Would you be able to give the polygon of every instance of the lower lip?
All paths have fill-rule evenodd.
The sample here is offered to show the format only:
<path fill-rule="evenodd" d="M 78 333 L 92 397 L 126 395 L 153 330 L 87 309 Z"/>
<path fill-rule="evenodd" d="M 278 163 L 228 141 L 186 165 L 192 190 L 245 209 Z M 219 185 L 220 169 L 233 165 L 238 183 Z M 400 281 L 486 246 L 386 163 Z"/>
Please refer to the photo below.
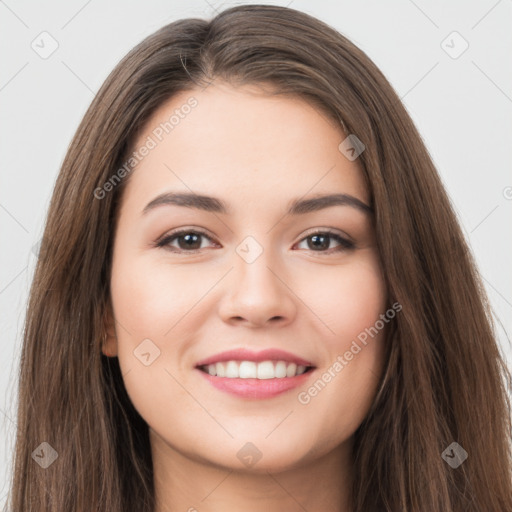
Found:
<path fill-rule="evenodd" d="M 241 397 L 245 398 L 264 399 L 274 397 L 299 386 L 307 380 L 314 371 L 310 370 L 300 375 L 293 377 L 266 379 L 246 378 L 248 379 L 236 378 L 231 378 L 212 376 L 202 370 L 196 369 L 208 382 L 218 389 L 225 392 Z"/>

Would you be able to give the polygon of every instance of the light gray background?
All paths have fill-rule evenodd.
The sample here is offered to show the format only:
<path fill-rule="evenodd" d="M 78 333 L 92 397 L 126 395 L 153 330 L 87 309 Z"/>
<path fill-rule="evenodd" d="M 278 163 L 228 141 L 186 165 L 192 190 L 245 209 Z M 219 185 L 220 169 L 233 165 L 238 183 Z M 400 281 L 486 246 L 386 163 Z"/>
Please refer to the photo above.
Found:
<path fill-rule="evenodd" d="M 512 331 L 512 217 L 512 176 L 509 169 L 512 158 L 512 0 L 452 1 L 400 0 L 386 1 L 294 1 L 262 2 L 289 6 L 321 18 L 347 36 L 373 59 L 395 88 L 418 127 L 445 183 L 480 269 L 498 321 L 501 345 L 511 365 L 512 355 L 507 337 Z M 83 0 L 45 2 L 0 0 L 0 37 L 3 57 L 0 78 L 0 103 L 3 115 L 0 130 L 1 164 L 0 217 L 2 240 L 0 275 L 1 344 L 0 381 L 0 507 L 6 499 L 15 431 L 17 370 L 25 308 L 36 259 L 32 249 L 42 235 L 43 223 L 55 180 L 72 136 L 94 95 L 112 68 L 136 43 L 165 24 L 184 17 L 209 17 L 228 6 L 252 2 L 178 1 L 153 0 L 148 2 Z M 48 47 L 39 36 L 45 30 L 59 43 L 56 51 L 45 60 L 31 48 L 31 44 Z M 463 40 L 451 35 L 456 30 L 470 46 L 457 58 L 451 58 L 463 48 Z"/>

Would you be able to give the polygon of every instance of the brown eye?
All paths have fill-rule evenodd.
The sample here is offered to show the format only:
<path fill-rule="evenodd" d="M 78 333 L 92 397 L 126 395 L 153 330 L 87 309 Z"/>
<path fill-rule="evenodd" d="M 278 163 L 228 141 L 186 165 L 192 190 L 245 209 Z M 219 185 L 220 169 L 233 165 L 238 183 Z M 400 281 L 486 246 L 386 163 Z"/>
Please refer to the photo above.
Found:
<path fill-rule="evenodd" d="M 189 230 L 183 230 L 171 234 L 165 237 L 156 244 L 157 247 L 167 247 L 176 252 L 193 252 L 201 249 L 202 237 L 211 240 L 207 235 L 201 232 Z M 176 240 L 178 247 L 170 245 Z"/>
<path fill-rule="evenodd" d="M 156 247 L 164 247 L 174 252 L 181 253 L 200 251 L 203 247 L 201 247 L 203 238 L 212 241 L 210 237 L 201 231 L 187 230 L 180 230 L 166 236 L 156 243 Z M 307 241 L 307 249 L 314 252 L 325 253 L 331 253 L 354 249 L 356 245 L 337 233 L 329 231 L 319 231 L 306 236 L 300 243 Z M 330 248 L 333 239 L 338 243 L 338 247 Z"/>
<path fill-rule="evenodd" d="M 308 250 L 309 249 L 315 252 L 340 252 L 340 251 L 353 249 L 355 246 L 352 242 L 333 232 L 327 231 L 318 231 L 307 236 L 300 242 L 307 241 Z M 331 240 L 334 239 L 340 246 L 331 250 L 330 251 Z"/>

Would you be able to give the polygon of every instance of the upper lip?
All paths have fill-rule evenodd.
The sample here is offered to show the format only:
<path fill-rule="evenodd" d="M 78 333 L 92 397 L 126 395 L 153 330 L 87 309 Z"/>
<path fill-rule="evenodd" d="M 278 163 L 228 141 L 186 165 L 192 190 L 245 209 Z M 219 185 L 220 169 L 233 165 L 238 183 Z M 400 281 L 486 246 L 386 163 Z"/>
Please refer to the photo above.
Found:
<path fill-rule="evenodd" d="M 198 362 L 196 366 L 198 367 L 216 363 L 219 362 L 224 362 L 233 360 L 238 361 L 248 361 L 259 362 L 271 360 L 280 361 L 284 361 L 288 363 L 293 363 L 304 366 L 314 366 L 311 362 L 286 351 L 278 349 L 267 349 L 257 352 L 252 351 L 242 348 L 225 351 L 220 353 L 219 353 Z"/>

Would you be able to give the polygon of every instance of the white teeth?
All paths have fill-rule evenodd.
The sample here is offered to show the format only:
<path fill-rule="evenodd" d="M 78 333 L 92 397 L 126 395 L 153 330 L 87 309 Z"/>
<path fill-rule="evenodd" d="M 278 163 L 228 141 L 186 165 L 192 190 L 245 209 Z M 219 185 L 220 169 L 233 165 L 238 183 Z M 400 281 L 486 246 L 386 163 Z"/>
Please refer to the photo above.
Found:
<path fill-rule="evenodd" d="M 203 367 L 208 374 L 212 376 L 231 378 L 240 378 L 244 379 L 251 378 L 256 378 L 261 380 L 277 378 L 293 377 L 305 373 L 307 367 L 302 365 L 297 365 L 294 363 L 288 363 L 284 361 L 271 361 L 269 360 L 257 363 L 252 361 L 233 361 L 220 362 Z"/>
<path fill-rule="evenodd" d="M 257 376 L 257 366 L 255 362 L 247 361 L 242 361 L 240 364 L 238 369 L 239 377 L 244 379 L 247 378 L 256 378 Z"/>
<path fill-rule="evenodd" d="M 226 365 L 225 377 L 230 378 L 238 378 L 239 376 L 239 368 L 238 364 L 234 361 L 229 361 Z M 222 364 L 224 363 L 220 363 L 218 364 Z"/>
<path fill-rule="evenodd" d="M 216 366 L 216 375 L 220 377 L 225 377 L 225 368 L 224 364 L 220 363 L 216 363 L 215 368 Z"/>
<path fill-rule="evenodd" d="M 257 367 L 257 378 L 260 379 L 270 379 L 275 378 L 275 374 L 274 365 L 272 361 L 263 361 L 265 362 L 260 362 Z"/>
<path fill-rule="evenodd" d="M 287 377 L 292 377 L 297 374 L 296 373 L 297 365 L 294 363 L 289 363 L 291 364 L 287 365 L 287 371 L 286 373 Z"/>
<path fill-rule="evenodd" d="M 277 378 L 281 378 L 286 377 L 287 373 L 287 366 L 285 362 L 283 361 L 279 361 L 276 363 L 275 370 L 275 377 Z"/>

